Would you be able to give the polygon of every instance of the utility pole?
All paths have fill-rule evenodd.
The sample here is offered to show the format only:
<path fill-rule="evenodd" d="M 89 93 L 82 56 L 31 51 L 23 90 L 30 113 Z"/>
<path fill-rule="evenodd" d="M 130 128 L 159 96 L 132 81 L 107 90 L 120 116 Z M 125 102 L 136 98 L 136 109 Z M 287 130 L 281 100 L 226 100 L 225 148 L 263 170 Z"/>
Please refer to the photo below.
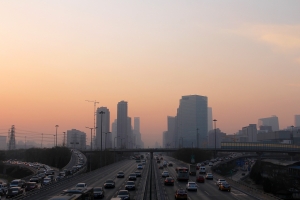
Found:
<path fill-rule="evenodd" d="M 100 103 L 95 100 L 93 101 L 89 100 L 85 100 L 85 101 L 94 103 L 94 137 L 96 137 L 96 132 L 95 134 L 96 126 L 96 113 L 97 115 L 96 110 L 96 104 L 98 103 Z"/>

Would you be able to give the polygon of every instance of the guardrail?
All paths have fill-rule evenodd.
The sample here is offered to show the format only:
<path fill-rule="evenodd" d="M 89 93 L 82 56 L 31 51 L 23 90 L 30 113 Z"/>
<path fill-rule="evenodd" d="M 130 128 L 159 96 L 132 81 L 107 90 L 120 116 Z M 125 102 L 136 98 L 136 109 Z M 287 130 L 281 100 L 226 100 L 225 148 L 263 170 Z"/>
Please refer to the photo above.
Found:
<path fill-rule="evenodd" d="M 147 179 L 149 171 L 149 168 L 150 164 L 146 164 L 145 169 L 144 167 L 140 182 L 138 189 L 139 187 L 139 189 L 136 194 L 136 199 L 143 200 L 145 199 L 144 196 L 147 185 Z"/>

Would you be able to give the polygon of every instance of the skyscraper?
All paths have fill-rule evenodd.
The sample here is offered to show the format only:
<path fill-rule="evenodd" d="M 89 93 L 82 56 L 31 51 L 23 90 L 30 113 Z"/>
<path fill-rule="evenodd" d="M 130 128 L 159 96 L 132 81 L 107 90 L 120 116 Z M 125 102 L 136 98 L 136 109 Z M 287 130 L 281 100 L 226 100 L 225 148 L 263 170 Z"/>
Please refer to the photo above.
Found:
<path fill-rule="evenodd" d="M 175 130 L 176 124 L 176 118 L 172 116 L 168 116 L 167 119 L 168 134 L 169 138 L 167 139 L 169 139 L 168 144 L 169 142 L 169 147 L 175 148 L 176 146 L 176 141 L 177 139 Z"/>
<path fill-rule="evenodd" d="M 207 114 L 208 122 L 208 131 L 213 130 L 213 122 L 212 124 L 213 120 L 212 113 L 212 108 L 210 107 L 208 107 L 208 113 L 207 111 L 208 116 Z"/>
<path fill-rule="evenodd" d="M 274 116 L 266 118 L 262 118 L 258 120 L 258 127 L 263 126 L 272 126 L 272 130 L 274 131 L 278 131 L 279 129 L 279 124 L 278 117 L 274 115 Z"/>
<path fill-rule="evenodd" d="M 112 144 L 114 148 L 118 145 L 116 144 L 117 138 L 116 139 L 117 136 L 117 120 L 116 118 L 112 124 L 112 132 L 111 130 L 112 134 L 112 140 L 113 144 Z"/>
<path fill-rule="evenodd" d="M 137 148 L 141 148 L 143 147 L 143 143 L 141 139 L 140 126 L 140 118 L 138 117 L 134 117 L 134 124 L 133 133 L 135 137 L 135 142 L 134 146 Z"/>
<path fill-rule="evenodd" d="M 300 127 L 300 115 L 295 115 L 295 119 L 294 126 L 296 127 Z"/>
<path fill-rule="evenodd" d="M 208 101 L 206 96 L 194 95 L 189 95 L 187 96 L 182 96 L 179 107 L 177 110 L 177 120 L 176 124 L 177 130 L 177 138 L 179 147 L 203 147 L 207 143 L 208 125 L 207 118 L 208 114 L 207 113 L 207 107 Z"/>
<path fill-rule="evenodd" d="M 110 112 L 108 108 L 106 107 L 99 107 L 98 109 L 97 107 L 96 122 L 96 128 L 97 126 L 96 133 L 96 138 L 95 145 L 96 149 L 101 149 L 101 124 L 102 126 L 102 150 L 104 150 L 106 148 L 111 148 L 111 134 L 107 132 L 110 132 Z M 101 111 L 105 112 L 103 113 L 105 114 L 100 114 Z M 102 125 L 101 122 L 101 117 L 102 119 Z"/>
<path fill-rule="evenodd" d="M 127 139 L 128 123 L 128 106 L 127 102 L 123 101 L 120 101 L 117 106 L 117 143 L 117 147 L 120 148 L 126 148 L 126 144 L 128 143 Z"/>

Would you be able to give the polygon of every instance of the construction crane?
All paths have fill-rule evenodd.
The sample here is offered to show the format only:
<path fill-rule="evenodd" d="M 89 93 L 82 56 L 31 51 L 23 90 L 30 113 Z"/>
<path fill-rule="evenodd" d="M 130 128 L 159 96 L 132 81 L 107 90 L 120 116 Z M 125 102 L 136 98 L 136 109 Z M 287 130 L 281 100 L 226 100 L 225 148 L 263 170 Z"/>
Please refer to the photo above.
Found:
<path fill-rule="evenodd" d="M 94 103 L 94 137 L 96 137 L 95 128 L 96 130 L 96 113 L 97 115 L 96 110 L 96 104 L 98 103 L 100 103 L 95 100 L 93 101 L 89 100 L 85 100 L 85 101 Z"/>

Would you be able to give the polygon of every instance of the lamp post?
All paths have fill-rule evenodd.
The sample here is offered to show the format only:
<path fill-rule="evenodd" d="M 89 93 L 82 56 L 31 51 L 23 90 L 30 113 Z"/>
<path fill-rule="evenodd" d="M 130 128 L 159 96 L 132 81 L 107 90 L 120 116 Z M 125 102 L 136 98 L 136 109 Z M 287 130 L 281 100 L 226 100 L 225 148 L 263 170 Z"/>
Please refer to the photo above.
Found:
<path fill-rule="evenodd" d="M 291 129 L 292 127 L 291 139 L 291 143 L 294 144 L 293 137 L 293 130 L 294 126 L 292 124 Z"/>
<path fill-rule="evenodd" d="M 199 129 L 197 127 L 196 131 L 197 129 L 197 148 L 199 148 L 199 135 L 198 131 Z"/>
<path fill-rule="evenodd" d="M 56 147 L 57 145 L 57 128 L 60 126 L 58 125 L 54 126 L 56 127 Z"/>
<path fill-rule="evenodd" d="M 106 113 L 104 111 L 100 111 L 99 113 L 101 116 L 101 152 L 102 150 L 102 126 L 103 128 L 102 121 L 102 115 Z"/>
<path fill-rule="evenodd" d="M 216 157 L 216 124 L 217 120 L 215 119 L 212 121 L 214 122 L 215 130 L 215 159 Z"/>

